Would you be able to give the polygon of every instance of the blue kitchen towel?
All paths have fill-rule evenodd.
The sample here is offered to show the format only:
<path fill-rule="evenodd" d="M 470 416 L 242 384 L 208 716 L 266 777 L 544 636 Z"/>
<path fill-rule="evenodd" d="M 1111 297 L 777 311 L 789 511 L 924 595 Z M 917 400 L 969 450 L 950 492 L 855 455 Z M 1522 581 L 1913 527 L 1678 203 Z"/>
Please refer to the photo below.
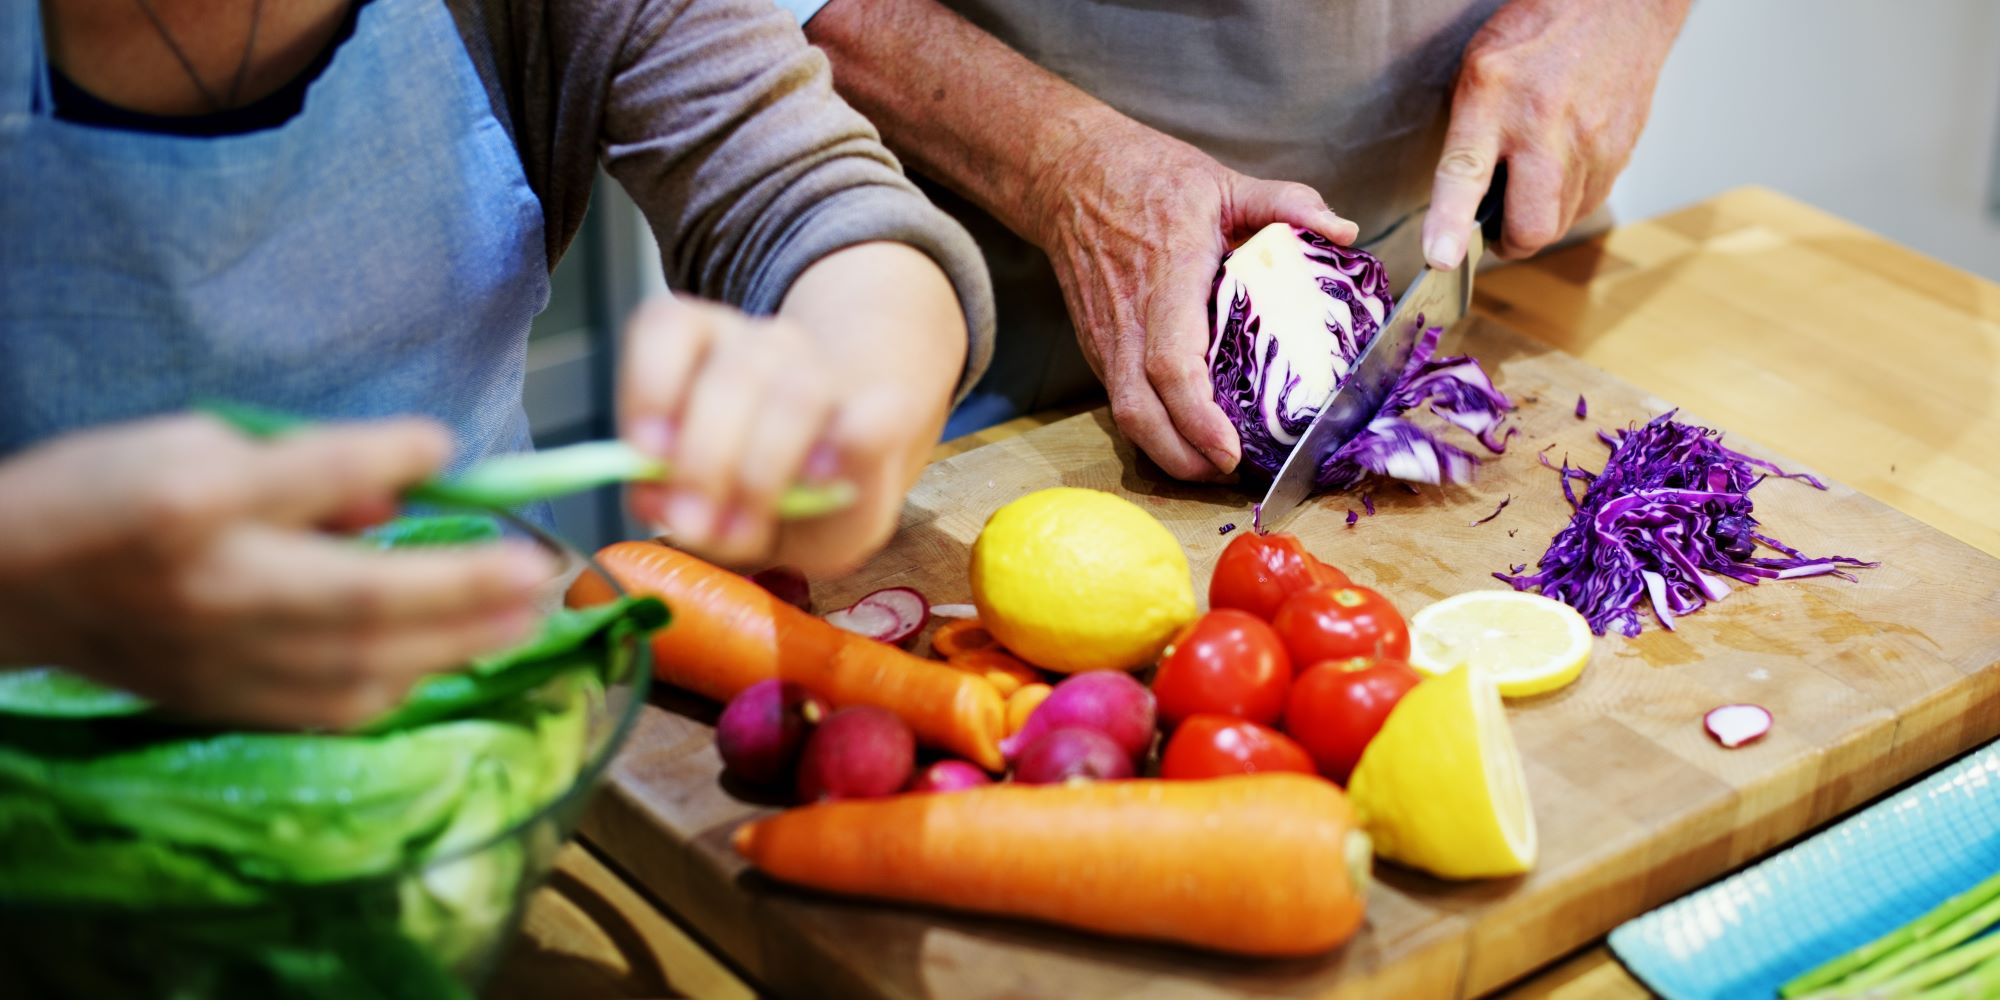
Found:
<path fill-rule="evenodd" d="M 2000 741 L 1965 756 L 1916 785 L 1755 866 L 1620 926 L 1610 935 L 1610 946 L 1632 973 L 1667 1000 L 1737 1000 L 1774 997 L 1779 986 L 1802 973 L 1893 930 L 2000 870 Z"/>

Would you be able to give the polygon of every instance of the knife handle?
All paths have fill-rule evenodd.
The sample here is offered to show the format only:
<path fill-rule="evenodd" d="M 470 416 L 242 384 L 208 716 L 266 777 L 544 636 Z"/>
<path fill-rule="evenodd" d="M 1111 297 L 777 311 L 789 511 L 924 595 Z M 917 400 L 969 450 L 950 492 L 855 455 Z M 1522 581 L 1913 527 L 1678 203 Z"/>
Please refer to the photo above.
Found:
<path fill-rule="evenodd" d="M 1508 171 L 1506 161 L 1501 161 L 1495 167 L 1488 189 L 1475 212 L 1474 221 L 1480 228 L 1485 241 L 1489 245 L 1499 245 L 1503 231 L 1503 204 Z"/>

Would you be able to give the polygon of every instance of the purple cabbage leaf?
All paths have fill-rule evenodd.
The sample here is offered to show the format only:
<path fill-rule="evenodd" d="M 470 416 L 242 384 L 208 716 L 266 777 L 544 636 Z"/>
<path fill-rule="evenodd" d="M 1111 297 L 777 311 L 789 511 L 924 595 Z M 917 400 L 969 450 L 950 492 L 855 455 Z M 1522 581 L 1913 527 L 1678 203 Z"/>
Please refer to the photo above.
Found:
<path fill-rule="evenodd" d="M 1245 464 L 1274 476 L 1308 426 L 1380 330 L 1393 306 L 1386 273 L 1380 261 L 1363 251 L 1339 246 L 1313 232 L 1275 223 L 1223 258 L 1209 301 L 1210 338 L 1207 360 L 1217 403 L 1239 432 Z M 1468 481 L 1479 460 L 1410 418 L 1409 411 L 1422 409 L 1472 435 L 1490 452 L 1501 453 L 1512 430 L 1501 425 L 1512 405 L 1474 360 L 1464 357 L 1435 358 L 1442 328 L 1431 327 L 1419 338 L 1399 383 L 1367 429 L 1326 459 L 1316 477 L 1318 489 L 1349 489 L 1372 475 L 1431 484 Z"/>

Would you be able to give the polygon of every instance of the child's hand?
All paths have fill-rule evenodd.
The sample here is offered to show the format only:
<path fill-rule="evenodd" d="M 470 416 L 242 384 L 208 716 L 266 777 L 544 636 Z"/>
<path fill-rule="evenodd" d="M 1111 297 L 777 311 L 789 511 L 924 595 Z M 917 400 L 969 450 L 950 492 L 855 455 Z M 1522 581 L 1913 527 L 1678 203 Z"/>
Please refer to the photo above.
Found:
<path fill-rule="evenodd" d="M 826 256 L 799 276 L 776 318 L 753 318 L 719 305 L 664 298 L 647 303 L 628 322 L 619 404 L 621 433 L 630 443 L 671 463 L 670 482 L 633 488 L 632 511 L 683 547 L 726 565 L 785 564 L 817 576 L 851 571 L 885 543 L 896 527 L 905 493 L 920 471 L 942 428 L 966 352 L 966 325 L 951 287 L 935 264 L 914 249 L 894 244 L 864 244 Z M 776 517 L 777 498 L 790 485 L 837 480 L 851 482 L 859 491 L 852 507 L 823 517 L 783 522 Z"/>
<path fill-rule="evenodd" d="M 315 532 L 317 525 L 363 521 L 391 510 L 398 492 L 438 468 L 450 448 L 443 429 L 422 421 L 331 425 L 260 443 L 205 417 L 183 415 L 70 433 L 0 465 L 0 665 L 60 665 L 189 714 L 220 721 L 276 726 L 344 726 L 362 722 L 396 703 L 416 679 L 525 638 L 534 629 L 533 591 L 556 570 L 551 559 L 537 550 L 508 545 L 449 552 L 378 552 Z"/>

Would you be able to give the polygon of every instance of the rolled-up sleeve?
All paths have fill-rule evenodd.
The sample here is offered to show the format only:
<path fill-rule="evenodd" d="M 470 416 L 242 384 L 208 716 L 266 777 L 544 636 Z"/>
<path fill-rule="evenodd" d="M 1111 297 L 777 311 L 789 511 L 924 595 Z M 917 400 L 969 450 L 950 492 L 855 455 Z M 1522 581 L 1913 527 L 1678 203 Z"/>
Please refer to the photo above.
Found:
<path fill-rule="evenodd" d="M 844 247 L 877 240 L 904 243 L 929 255 L 948 276 L 963 307 L 971 342 L 957 393 L 961 399 L 991 359 L 994 306 L 989 278 L 976 246 L 964 230 L 916 191 L 869 123 L 834 94 L 827 60 L 807 43 L 793 19 L 764 0 L 654 0 L 641 4 L 610 80 L 602 132 L 605 167 L 637 201 L 659 242 L 669 285 L 759 313 L 774 313 L 796 277 L 814 262 Z"/>
<path fill-rule="evenodd" d="M 775 4 L 782 10 L 792 14 L 797 23 L 803 26 L 830 0 L 774 0 Z"/>

